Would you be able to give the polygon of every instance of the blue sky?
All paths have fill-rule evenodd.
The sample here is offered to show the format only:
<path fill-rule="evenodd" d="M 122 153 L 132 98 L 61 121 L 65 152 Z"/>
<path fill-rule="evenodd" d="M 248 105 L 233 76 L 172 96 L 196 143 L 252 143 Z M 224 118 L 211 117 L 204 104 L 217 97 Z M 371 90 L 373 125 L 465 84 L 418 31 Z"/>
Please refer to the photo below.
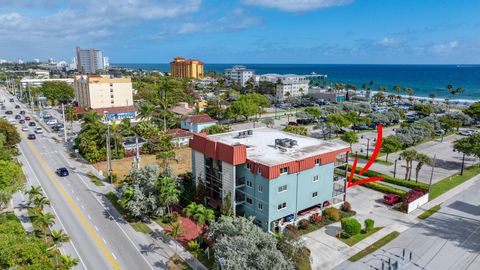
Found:
<path fill-rule="evenodd" d="M 71 60 L 76 45 L 103 49 L 113 63 L 166 63 L 176 56 L 200 59 L 209 63 L 308 63 L 421 64 L 480 63 L 480 1 L 476 0 L 248 0 L 68 0 L 61 1 L 48 0 L 0 0 L 0 59 L 45 59 L 50 58 Z"/>

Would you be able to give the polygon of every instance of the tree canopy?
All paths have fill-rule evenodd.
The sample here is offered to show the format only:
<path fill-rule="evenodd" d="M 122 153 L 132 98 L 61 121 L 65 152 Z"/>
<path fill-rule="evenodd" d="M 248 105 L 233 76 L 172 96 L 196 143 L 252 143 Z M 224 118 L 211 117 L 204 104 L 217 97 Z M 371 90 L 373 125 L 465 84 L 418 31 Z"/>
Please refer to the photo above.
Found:
<path fill-rule="evenodd" d="M 67 101 L 67 102 L 72 100 L 74 96 L 74 92 L 73 87 L 69 84 L 65 82 L 61 81 L 51 81 L 47 82 L 44 82 L 42 85 L 39 89 L 42 95 L 46 97 L 52 104 L 55 104 L 59 102 Z"/>
<path fill-rule="evenodd" d="M 20 141 L 20 136 L 16 128 L 5 120 L 4 119 L 0 119 L 0 134 L 4 134 L 5 142 L 6 146 L 13 146 L 19 143 Z"/>

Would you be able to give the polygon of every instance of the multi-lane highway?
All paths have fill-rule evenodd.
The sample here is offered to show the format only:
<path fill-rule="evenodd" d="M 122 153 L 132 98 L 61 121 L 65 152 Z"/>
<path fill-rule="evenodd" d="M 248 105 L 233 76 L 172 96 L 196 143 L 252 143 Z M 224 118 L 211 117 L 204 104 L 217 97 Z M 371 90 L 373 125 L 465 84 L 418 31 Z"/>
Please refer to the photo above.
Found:
<path fill-rule="evenodd" d="M 30 131 L 21 131 L 21 125 L 17 125 L 22 138 L 19 148 L 21 152 L 19 159 L 21 161 L 29 183 L 41 186 L 44 192 L 51 202 L 52 208 L 57 217 L 57 226 L 64 229 L 69 235 L 72 241 L 64 246 L 64 252 L 81 260 L 77 269 L 165 269 L 168 258 L 174 253 L 170 246 L 155 240 L 148 235 L 134 231 L 132 227 L 121 218 L 118 213 L 105 198 L 100 187 L 93 185 L 86 176 L 79 163 L 71 159 L 67 154 L 62 143 L 55 139 L 56 135 L 46 132 L 37 135 L 35 140 L 27 140 L 27 135 L 33 132 L 34 127 L 30 127 Z M 0 99 L 5 99 L 6 109 L 15 111 L 11 119 L 21 109 L 26 110 L 20 103 L 9 103 L 11 96 L 0 88 Z M 55 174 L 55 170 L 60 167 L 69 168 L 70 176 L 61 177 Z M 20 109 L 14 109 L 15 104 L 21 105 Z M 27 111 L 27 116 L 32 114 Z"/>

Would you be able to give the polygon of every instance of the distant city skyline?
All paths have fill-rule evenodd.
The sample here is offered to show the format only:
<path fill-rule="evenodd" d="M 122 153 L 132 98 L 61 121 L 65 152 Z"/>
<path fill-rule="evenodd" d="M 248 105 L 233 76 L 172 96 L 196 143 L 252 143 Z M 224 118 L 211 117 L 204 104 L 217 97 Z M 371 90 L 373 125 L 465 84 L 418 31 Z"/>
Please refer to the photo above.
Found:
<path fill-rule="evenodd" d="M 220 1 L 209 0 L 121 1 L 110 0 L 99 2 L 91 0 L 79 1 L 12 1 L 0 0 L 0 59 L 31 61 L 38 59 L 45 61 L 50 58 L 70 62 L 75 55 L 75 47 L 102 49 L 112 63 L 167 63 L 177 56 L 198 59 L 207 63 L 306 63 L 329 64 L 480 64 L 480 19 L 477 15 L 480 5 L 480 1 L 430 0 L 419 1 L 409 0 L 376 1 L 372 0 L 254 0 Z"/>

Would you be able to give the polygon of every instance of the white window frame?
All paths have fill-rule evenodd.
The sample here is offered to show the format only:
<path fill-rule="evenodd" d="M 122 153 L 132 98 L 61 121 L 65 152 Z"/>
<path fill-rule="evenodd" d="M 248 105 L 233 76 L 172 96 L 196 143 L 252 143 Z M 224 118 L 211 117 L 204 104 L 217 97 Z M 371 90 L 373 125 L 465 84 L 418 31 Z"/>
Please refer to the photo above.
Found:
<path fill-rule="evenodd" d="M 288 174 L 289 172 L 289 168 L 287 167 L 282 167 L 284 168 L 280 168 L 280 175 Z M 282 171 L 285 170 L 285 172 Z"/>
<path fill-rule="evenodd" d="M 312 181 L 315 182 L 319 181 L 319 175 L 315 175 L 314 174 L 313 179 Z"/>
<path fill-rule="evenodd" d="M 248 163 L 246 163 L 246 167 L 247 169 L 251 169 L 251 165 Z"/>
<path fill-rule="evenodd" d="M 279 186 L 277 189 L 277 191 L 278 193 L 282 193 L 288 190 L 288 186 L 286 183 L 285 185 Z"/>
<path fill-rule="evenodd" d="M 263 186 L 262 185 L 258 185 L 258 192 L 263 193 Z"/>
<path fill-rule="evenodd" d="M 252 188 L 253 188 L 253 182 L 249 180 L 246 180 L 246 186 Z"/>
<path fill-rule="evenodd" d="M 253 203 L 253 199 L 247 196 L 246 199 L 246 203 L 252 205 Z M 250 203 L 249 201 L 250 199 Z"/>
<path fill-rule="evenodd" d="M 315 166 L 319 166 L 320 164 L 320 159 L 315 159 Z"/>
<path fill-rule="evenodd" d="M 316 191 L 312 193 L 312 198 L 314 198 L 318 197 L 318 192 Z"/>
<path fill-rule="evenodd" d="M 261 172 L 261 167 L 258 167 L 257 170 L 257 174 L 261 174 L 262 170 Z"/>
<path fill-rule="evenodd" d="M 263 204 L 259 202 L 257 205 L 257 207 L 259 210 L 263 210 Z"/>
<path fill-rule="evenodd" d="M 277 205 L 277 210 L 279 210 L 279 211 L 287 208 L 287 206 L 286 202 L 284 202 Z"/>

